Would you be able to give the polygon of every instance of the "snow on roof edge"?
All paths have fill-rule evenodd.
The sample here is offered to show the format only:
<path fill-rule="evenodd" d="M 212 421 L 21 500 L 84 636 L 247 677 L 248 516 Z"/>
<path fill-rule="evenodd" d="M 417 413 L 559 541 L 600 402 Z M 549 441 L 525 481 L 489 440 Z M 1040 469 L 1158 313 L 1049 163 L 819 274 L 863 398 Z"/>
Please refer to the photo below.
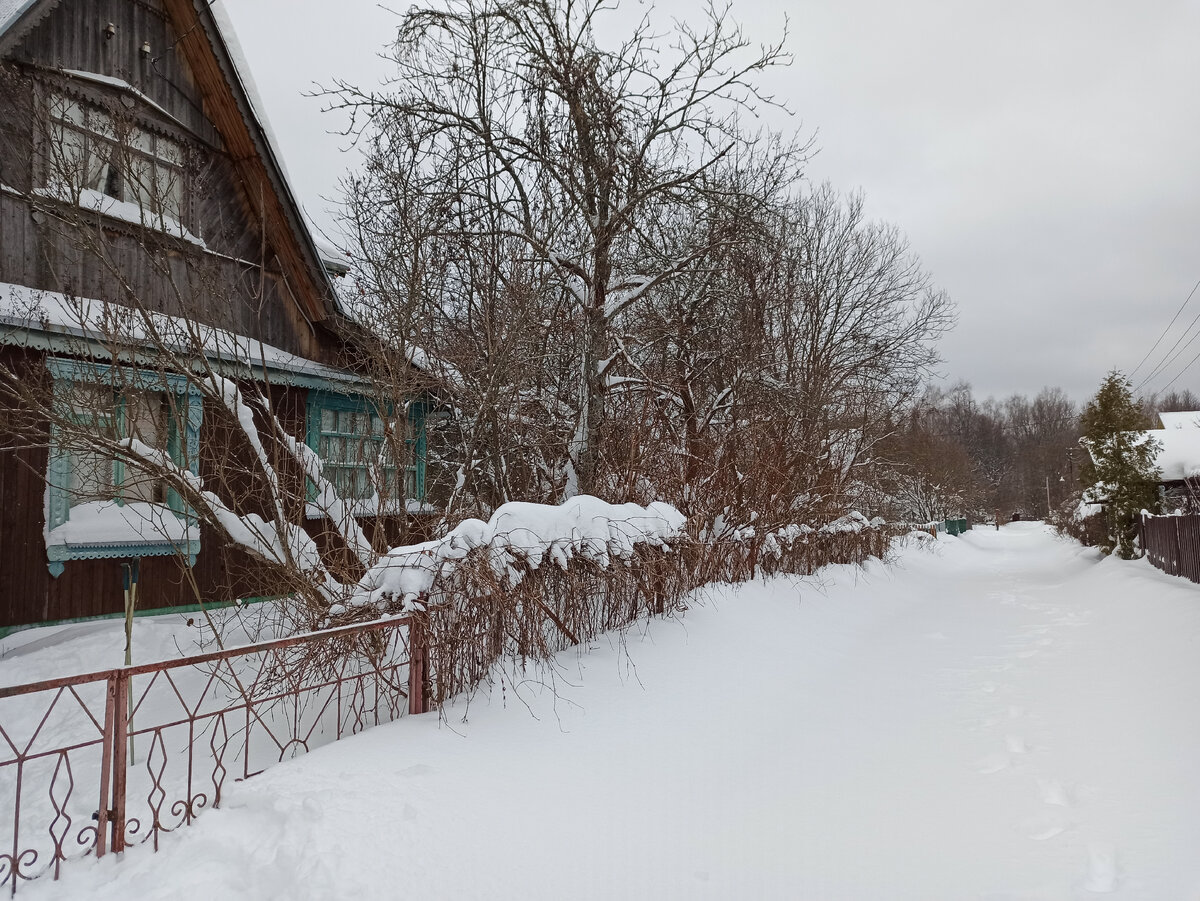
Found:
<path fill-rule="evenodd" d="M 1158 417 L 1164 429 L 1200 428 L 1200 411 L 1172 411 L 1168 412 L 1158 412 Z"/>
<path fill-rule="evenodd" d="M 321 270 L 328 284 L 330 296 L 337 310 L 343 315 L 348 315 L 325 267 L 325 255 L 320 248 L 291 186 L 292 181 L 280 150 L 281 146 L 266 114 L 266 107 L 252 75 L 246 55 L 237 38 L 236 31 L 225 7 L 223 0 L 210 0 L 207 4 L 233 68 L 234 73 L 248 102 L 255 121 L 263 135 L 267 151 L 280 175 L 283 189 L 300 217 L 300 224 L 321 265 Z"/>
<path fill-rule="evenodd" d="M 136 316 L 149 315 L 161 335 L 168 337 L 193 324 L 191 320 L 162 313 L 143 313 L 131 307 L 89 298 L 72 298 L 60 293 L 0 282 L 0 325 L 48 334 L 85 339 L 102 338 L 113 330 L 113 312 L 127 312 L 133 320 L 123 338 L 131 341 L 148 340 L 139 331 Z M 211 326 L 194 323 L 203 330 L 199 336 L 205 338 L 205 355 L 218 362 L 244 364 L 252 368 L 265 366 L 268 370 L 349 384 L 363 385 L 368 381 L 358 374 L 304 358 L 248 337 Z M 98 305 L 94 312 L 91 305 Z"/>
<path fill-rule="evenodd" d="M 0 0 L 0 35 L 5 32 L 30 8 L 39 0 Z"/>

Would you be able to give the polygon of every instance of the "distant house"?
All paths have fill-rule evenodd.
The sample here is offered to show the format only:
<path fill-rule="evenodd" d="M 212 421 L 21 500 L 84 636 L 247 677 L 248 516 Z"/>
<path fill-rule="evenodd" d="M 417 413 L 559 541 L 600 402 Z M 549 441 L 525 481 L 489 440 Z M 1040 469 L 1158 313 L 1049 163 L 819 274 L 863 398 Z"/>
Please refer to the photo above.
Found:
<path fill-rule="evenodd" d="M 221 454 L 202 405 L 190 397 L 186 377 L 168 372 L 134 386 L 121 375 L 131 355 L 110 348 L 106 328 L 130 297 L 163 318 L 157 321 L 209 328 L 208 361 L 241 378 L 267 383 L 289 431 L 321 455 L 342 496 L 362 503 L 362 516 L 399 519 L 425 502 L 424 409 L 418 401 L 387 412 L 368 393 L 368 382 L 353 365 L 353 327 L 333 285 L 348 267 L 337 251 L 316 243 L 302 217 L 222 7 L 206 0 L 0 0 L 0 357 L 33 380 L 51 378 L 56 396 L 89 395 L 96 403 L 80 413 L 109 431 L 135 423 L 161 440 L 174 461 L 201 474 Z M 221 546 L 167 493 L 132 479 L 117 462 L 38 443 L 27 446 L 9 430 L 0 453 L 0 627 L 116 613 L 123 608 L 122 562 L 141 560 L 142 605 L 161 608 L 193 601 L 197 591 L 214 602 L 271 591 L 233 572 L 234 550 Z M 380 441 L 383 419 L 407 416 L 408 458 L 368 479 L 367 460 Z M 135 511 L 151 511 L 164 527 L 149 535 L 132 518 Z M 322 525 L 300 496 L 298 510 L 314 534 Z"/>
<path fill-rule="evenodd" d="M 1162 428 L 1144 431 L 1143 435 L 1158 442 L 1159 449 L 1155 462 L 1160 472 L 1159 481 L 1164 509 L 1187 507 L 1193 503 L 1189 482 L 1200 478 L 1200 411 L 1158 413 Z"/>
<path fill-rule="evenodd" d="M 1160 447 L 1156 462 L 1160 470 L 1160 483 L 1167 489 L 1179 488 L 1189 479 L 1200 477 L 1200 411 L 1158 413 L 1163 428 L 1146 431 L 1146 436 L 1158 440 Z"/>

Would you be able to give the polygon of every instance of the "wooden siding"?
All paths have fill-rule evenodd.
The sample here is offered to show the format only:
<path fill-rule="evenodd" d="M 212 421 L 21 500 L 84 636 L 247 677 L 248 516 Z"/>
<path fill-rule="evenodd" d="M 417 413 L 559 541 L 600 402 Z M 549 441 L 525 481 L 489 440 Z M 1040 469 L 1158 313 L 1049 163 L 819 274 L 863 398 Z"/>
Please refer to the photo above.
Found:
<path fill-rule="evenodd" d="M 97 299 L 138 305 L 249 336 L 308 359 L 337 365 L 342 345 L 330 328 L 331 298 L 295 206 L 251 114 L 203 0 L 64 0 L 44 7 L 30 28 L 4 36 L 0 75 L 0 281 Z M 191 190 L 181 217 L 188 230 L 202 239 L 203 246 L 40 196 L 49 168 L 38 159 L 45 146 L 45 99 L 49 92 L 61 92 L 129 118 L 131 125 L 186 145 Z M 0 626 L 116 613 L 124 609 L 120 560 L 68 561 L 58 579 L 49 574 L 44 538 L 47 443 L 21 432 L 11 411 L 0 410 L 0 582 Z M 279 587 L 239 549 L 222 546 L 214 529 L 202 526 L 200 554 L 189 578 L 180 560 L 168 556 L 141 560 L 140 608 L 151 609 L 204 601 L 273 594 Z M 211 476 L 250 454 L 243 441 L 206 415 L 201 432 L 201 474 Z M 339 557 L 339 539 L 322 520 L 304 520 L 304 480 L 284 461 L 280 469 L 292 492 L 291 514 L 332 558 Z M 276 387 L 274 402 L 290 433 L 304 435 L 305 390 Z M 386 517 L 366 528 L 380 547 L 425 535 L 408 517 Z M 42 353 L 0 346 L 0 365 L 22 367 L 32 377 L 46 377 Z M 151 102 L 118 85 L 70 74 L 71 69 L 125 81 Z M 102 35 L 108 21 L 117 28 L 111 41 Z M 144 40 L 151 45 L 148 59 L 139 52 Z"/>
<path fill-rule="evenodd" d="M 309 359 L 333 363 L 337 350 L 316 325 L 327 313 L 324 277 L 313 273 L 302 258 L 305 238 L 296 234 L 278 192 L 287 188 L 271 180 L 232 92 L 202 27 L 181 37 L 172 25 L 177 15 L 195 25 L 196 10 L 168 10 L 162 0 L 77 0 L 59 3 L 6 56 L 11 66 L 0 101 L 0 180 L 17 192 L 0 190 L 0 280 L 89 297 L 119 298 L 119 290 L 100 257 L 110 259 L 147 308 L 180 314 L 263 341 Z M 52 87 L 125 109 L 137 125 L 184 143 L 189 148 L 189 197 L 183 224 L 205 242 L 207 253 L 191 243 L 29 195 L 46 177 L 39 169 L 38 137 L 31 123 L 38 120 L 39 95 Z M 166 113 L 118 88 L 64 75 L 60 70 L 86 71 L 127 81 Z M 193 73 L 192 57 L 197 56 L 209 79 L 202 89 Z M 102 240 L 80 241 L 74 232 L 83 223 Z M 116 36 L 106 41 L 101 30 L 110 21 L 116 25 Z M 149 59 L 139 53 L 143 39 L 152 45 Z M 81 244 L 98 245 L 102 250 L 78 252 Z"/>

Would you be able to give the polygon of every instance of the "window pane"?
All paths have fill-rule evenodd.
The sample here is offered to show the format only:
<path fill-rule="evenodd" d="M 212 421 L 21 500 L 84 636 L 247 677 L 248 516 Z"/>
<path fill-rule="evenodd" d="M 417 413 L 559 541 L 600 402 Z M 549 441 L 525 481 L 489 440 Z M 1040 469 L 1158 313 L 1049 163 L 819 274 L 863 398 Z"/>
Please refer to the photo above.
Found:
<path fill-rule="evenodd" d="M 330 432 L 334 430 L 336 425 L 336 415 L 334 411 L 329 409 L 322 409 L 321 414 L 321 432 Z"/>
<path fill-rule="evenodd" d="M 159 164 L 155 168 L 155 193 L 159 212 L 178 221 L 182 220 L 182 204 L 183 196 L 182 173 L 170 167 Z"/>
<path fill-rule="evenodd" d="M 50 97 L 50 112 L 51 116 L 69 123 L 82 126 L 84 121 L 83 112 L 79 104 L 63 95 L 55 94 Z"/>
<path fill-rule="evenodd" d="M 126 396 L 126 436 L 137 438 L 152 447 L 160 447 L 160 440 L 165 434 L 165 398 L 160 392 L 129 392 Z"/>
<path fill-rule="evenodd" d="M 384 424 L 382 418 L 375 415 L 371 415 L 371 434 L 378 436 L 382 436 L 384 433 Z"/>
<path fill-rule="evenodd" d="M 89 105 L 86 109 L 86 126 L 89 131 L 102 136 L 110 140 L 115 140 L 117 137 L 111 117 L 105 112 Z"/>
<path fill-rule="evenodd" d="M 156 140 L 156 154 L 158 158 L 175 167 L 182 167 L 184 164 L 184 154 L 182 146 L 176 142 L 164 137 L 158 136 Z"/>
<path fill-rule="evenodd" d="M 113 479 L 113 460 L 91 451 L 78 451 L 69 454 L 70 464 L 70 478 L 68 486 L 70 507 L 91 500 L 112 498 L 114 494 Z"/>
<path fill-rule="evenodd" d="M 147 154 L 153 154 L 154 151 L 153 138 L 149 133 L 137 128 L 130 129 L 129 142 L 130 146 Z"/>
<path fill-rule="evenodd" d="M 352 414 L 348 411 L 338 411 L 338 422 L 337 431 L 343 433 L 348 434 L 352 433 Z"/>
<path fill-rule="evenodd" d="M 135 438 L 154 449 L 166 450 L 166 403 L 164 395 L 160 392 L 130 391 L 124 394 L 124 437 Z M 143 501 L 161 504 L 165 499 L 165 488 L 160 480 L 132 462 L 125 462 L 120 494 L 126 501 Z"/>
<path fill-rule="evenodd" d="M 86 155 L 83 135 L 73 129 L 57 127 L 52 134 L 49 150 L 49 163 L 50 167 L 49 186 L 72 194 L 86 186 Z"/>
<path fill-rule="evenodd" d="M 119 181 L 116 170 L 112 164 L 113 147 L 102 141 L 93 139 L 89 141 L 86 170 L 83 174 L 82 188 L 95 191 L 119 198 Z"/>
<path fill-rule="evenodd" d="M 144 158 L 131 153 L 127 169 L 126 190 L 125 200 L 137 204 L 147 211 L 158 212 L 155 204 L 154 193 L 154 169 L 152 164 Z"/>

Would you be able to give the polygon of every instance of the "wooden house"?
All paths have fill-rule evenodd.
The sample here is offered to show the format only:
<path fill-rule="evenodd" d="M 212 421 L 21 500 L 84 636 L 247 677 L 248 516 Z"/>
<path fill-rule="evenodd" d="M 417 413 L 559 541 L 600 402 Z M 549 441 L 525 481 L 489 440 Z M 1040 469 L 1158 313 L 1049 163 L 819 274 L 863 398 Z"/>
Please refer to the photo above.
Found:
<path fill-rule="evenodd" d="M 163 447 L 201 473 L 225 452 L 200 403 L 189 403 L 186 374 L 165 374 L 136 397 L 120 377 L 130 355 L 112 349 L 104 326 L 123 305 L 221 338 L 202 350 L 231 372 L 266 383 L 285 428 L 322 455 L 340 491 L 364 502 L 362 513 L 399 530 L 424 500 L 424 406 L 404 404 L 410 455 L 389 473 L 390 497 L 364 476 L 363 452 L 372 448 L 389 413 L 368 392 L 368 379 L 352 364 L 355 332 L 334 284 L 346 265 L 317 246 L 301 215 L 222 8 L 209 0 L 0 0 L 0 362 L 33 380 L 51 379 L 54 389 L 105 397 L 104 416 L 92 411 L 98 428 L 135 420 L 163 438 Z M 146 504 L 167 511 L 169 500 L 123 477 L 119 463 L 57 448 L 52 441 L 27 441 L 8 424 L 0 458 L 0 628 L 121 612 L 128 561 L 140 560 L 141 606 L 152 608 L 270 593 L 234 566 L 237 550 L 222 546 L 204 526 L 192 529 L 177 509 L 178 533 L 161 540 L 93 527 L 96 504 Z M 299 499 L 307 530 L 320 532 L 319 518 Z"/>

